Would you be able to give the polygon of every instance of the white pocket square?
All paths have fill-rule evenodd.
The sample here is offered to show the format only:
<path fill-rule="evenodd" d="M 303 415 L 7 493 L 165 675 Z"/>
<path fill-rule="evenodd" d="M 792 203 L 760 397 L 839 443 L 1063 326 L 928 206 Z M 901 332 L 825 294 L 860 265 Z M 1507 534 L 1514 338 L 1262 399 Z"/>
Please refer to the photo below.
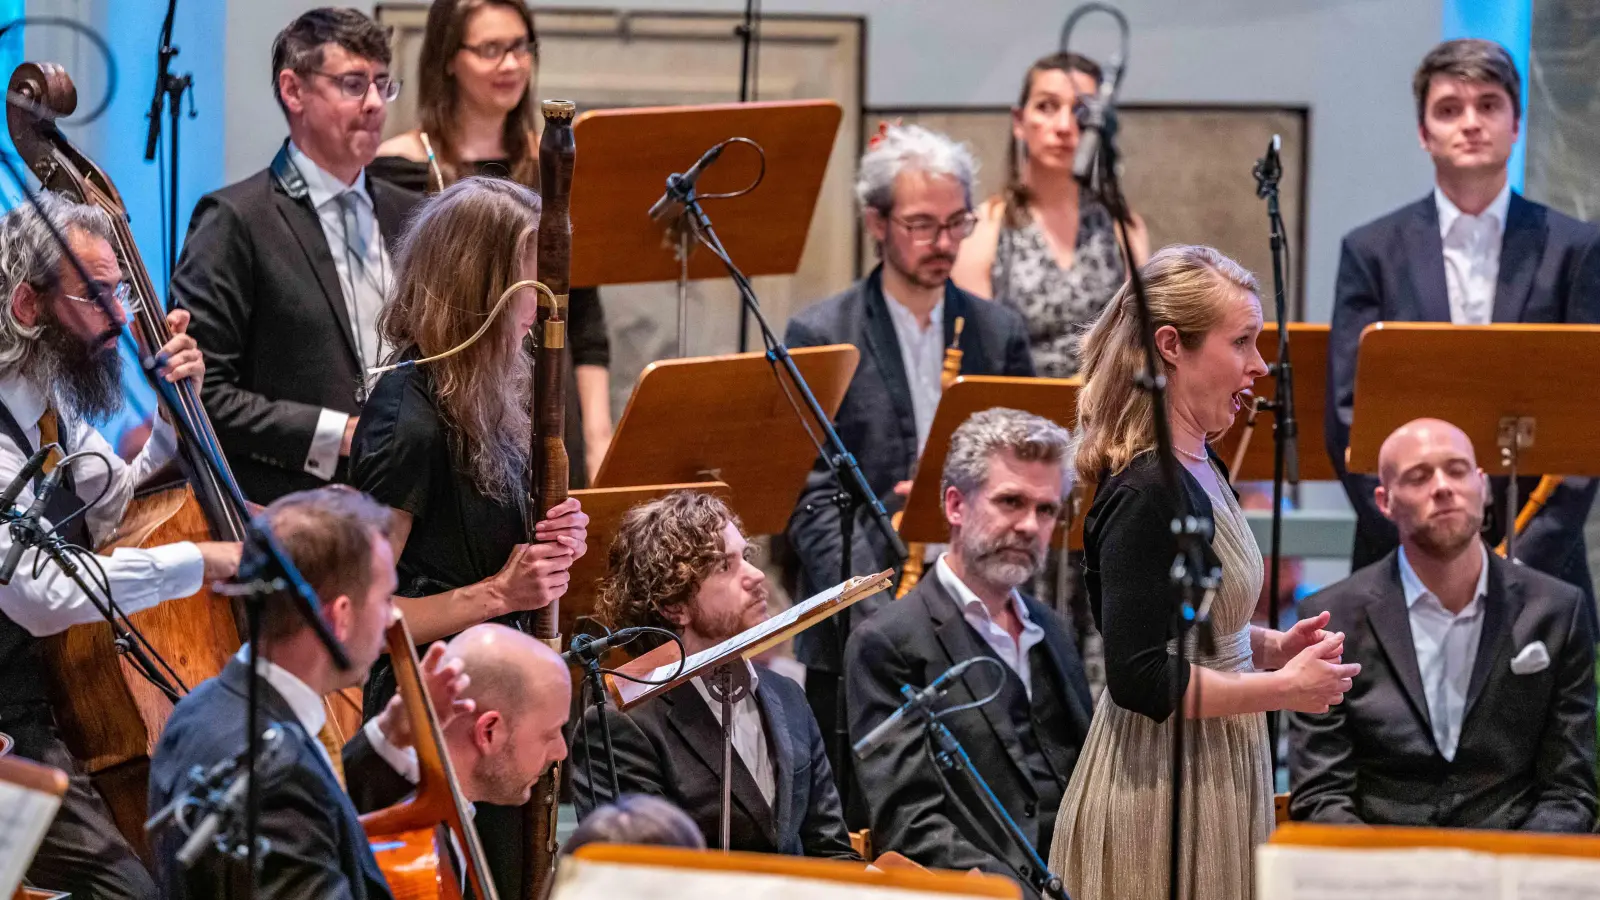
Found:
<path fill-rule="evenodd" d="M 1524 646 L 1516 655 L 1510 663 L 1510 667 L 1513 673 L 1519 675 L 1525 675 L 1537 673 L 1546 669 L 1550 664 L 1550 657 L 1546 645 L 1541 641 L 1534 641 Z"/>

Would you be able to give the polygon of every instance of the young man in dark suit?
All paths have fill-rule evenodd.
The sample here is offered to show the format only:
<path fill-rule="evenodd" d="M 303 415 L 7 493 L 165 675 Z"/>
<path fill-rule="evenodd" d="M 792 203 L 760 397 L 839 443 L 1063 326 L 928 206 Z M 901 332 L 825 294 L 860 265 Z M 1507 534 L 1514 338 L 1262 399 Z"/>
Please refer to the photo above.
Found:
<path fill-rule="evenodd" d="M 1421 418 L 1397 430 L 1382 446 L 1376 505 L 1397 527 L 1401 548 L 1307 601 L 1312 615 L 1327 609 L 1330 629 L 1345 633 L 1343 660 L 1363 666 L 1352 690 L 1325 714 L 1290 714 L 1293 818 L 1325 822 L 1588 833 L 1596 823 L 1596 736 L 1595 635 L 1581 609 L 1586 602 L 1578 588 L 1488 552 L 1479 535 L 1487 486 L 1466 434 L 1446 422 Z"/>
<path fill-rule="evenodd" d="M 1461 324 L 1516 323 L 1589 323 L 1600 321 L 1600 229 L 1523 198 L 1510 189 L 1506 164 L 1519 131 L 1521 96 L 1517 69 L 1504 47 L 1482 40 L 1450 40 L 1435 47 L 1422 62 L 1413 83 L 1421 145 L 1434 161 L 1436 184 L 1432 194 L 1351 232 L 1343 242 L 1331 328 L 1326 419 L 1327 449 L 1358 516 L 1352 566 L 1359 569 L 1387 555 L 1398 543 L 1396 530 L 1374 505 L 1375 478 L 1346 471 L 1345 458 L 1353 412 L 1358 349 L 1362 329 L 1377 321 L 1434 321 Z M 1582 529 L 1596 492 L 1594 481 L 1574 478 L 1560 488 L 1518 541 L 1519 560 L 1580 587 L 1592 603 L 1593 593 Z M 1489 541 L 1496 544 L 1516 511 L 1504 510 L 1505 481 L 1492 479 L 1495 505 Z M 1537 480 L 1535 475 L 1519 486 L 1518 496 L 1527 497 Z"/>
<path fill-rule="evenodd" d="M 323 695 L 364 681 L 369 668 L 383 650 L 396 582 L 393 552 L 388 540 L 389 510 L 362 494 L 338 486 L 280 497 L 262 513 L 282 547 L 320 598 L 323 621 L 349 654 L 351 667 L 341 671 L 286 593 L 269 598 L 264 609 L 258 668 L 261 726 L 275 725 L 279 732 L 277 762 L 261 775 L 260 836 L 270 842 L 255 888 L 258 898 L 390 898 L 390 892 L 330 754 Z M 247 746 L 247 698 L 251 676 L 243 649 L 221 674 L 199 685 L 176 705 L 152 759 L 148 808 L 158 811 L 190 787 L 190 771 L 236 758 Z M 210 851 L 192 869 L 184 870 L 175 857 L 187 838 L 182 828 L 169 827 L 153 838 L 152 854 L 164 898 L 221 897 L 244 876 L 243 866 Z"/>
<path fill-rule="evenodd" d="M 844 445 L 855 456 L 870 488 L 891 513 L 903 503 L 941 395 L 941 368 L 946 347 L 962 349 L 961 374 L 1028 376 L 1034 375 L 1024 320 L 1012 309 L 983 300 L 956 287 L 949 277 L 961 241 L 973 231 L 972 190 L 976 165 L 967 146 L 919 126 L 887 126 L 862 157 L 856 188 L 865 226 L 878 248 L 882 264 L 847 290 L 799 312 L 788 324 L 785 340 L 790 347 L 851 343 L 860 349 L 860 362 L 833 423 Z M 841 487 L 827 463 L 819 457 L 789 523 L 788 535 L 800 562 L 800 594 L 810 596 L 844 580 L 840 509 L 834 500 Z M 863 620 L 892 596 L 874 596 L 800 634 L 796 641 L 796 657 L 807 666 L 806 690 L 815 714 L 832 741 L 842 657 L 838 627 Z M 901 565 L 863 506 L 855 510 L 850 575 L 868 574 Z"/>
<path fill-rule="evenodd" d="M 196 206 L 170 290 L 175 304 L 193 313 L 193 332 L 205 349 L 208 367 L 204 402 L 246 497 L 262 504 L 286 493 L 343 479 L 350 442 L 362 402 L 365 371 L 383 358 L 376 323 L 394 278 L 391 259 L 405 219 L 419 196 L 366 177 L 364 169 L 376 152 L 387 111 L 401 84 L 389 74 L 390 49 L 386 30 L 355 10 L 323 8 L 304 13 L 278 35 L 272 53 L 274 92 L 289 122 L 289 137 L 267 169 L 203 197 Z"/>
<path fill-rule="evenodd" d="M 629 510 L 611 547 L 608 574 L 601 584 L 599 606 L 613 628 L 649 625 L 679 633 L 689 655 L 712 647 L 767 619 L 767 591 L 762 571 L 747 559 L 748 544 L 733 513 L 717 497 L 693 492 L 679 492 Z M 733 704 L 733 798 L 729 847 L 742 851 L 855 859 L 821 734 L 798 684 L 762 665 L 750 666 L 751 693 Z M 699 826 L 709 847 L 721 847 L 722 746 L 721 707 L 699 677 L 624 713 L 607 706 L 620 792 L 658 795 L 681 807 Z M 599 717 L 590 709 L 585 719 L 586 739 L 574 739 L 571 770 L 575 804 L 580 816 L 615 799 L 607 759 L 600 755 Z"/>
<path fill-rule="evenodd" d="M 958 663 L 978 658 L 990 660 L 955 679 L 940 709 L 977 701 L 1000 689 L 990 703 L 943 717 L 1001 803 L 1043 857 L 1048 857 L 1058 809 L 1091 721 L 1092 701 L 1072 631 L 1056 613 L 1017 592 L 1041 567 L 1070 487 L 1072 437 L 1065 429 L 1038 416 L 999 407 L 976 414 L 954 432 L 943 471 L 944 511 L 951 533 L 949 548 L 910 593 L 876 613 L 850 636 L 845 663 L 851 740 L 859 741 L 903 704 L 902 685 L 923 688 Z M 948 779 L 958 799 L 947 797 L 919 727 L 909 720 L 858 761 L 858 783 L 869 807 L 874 849 L 897 851 L 925 866 L 961 870 L 975 868 L 1027 880 L 1034 873 L 961 776 Z"/>

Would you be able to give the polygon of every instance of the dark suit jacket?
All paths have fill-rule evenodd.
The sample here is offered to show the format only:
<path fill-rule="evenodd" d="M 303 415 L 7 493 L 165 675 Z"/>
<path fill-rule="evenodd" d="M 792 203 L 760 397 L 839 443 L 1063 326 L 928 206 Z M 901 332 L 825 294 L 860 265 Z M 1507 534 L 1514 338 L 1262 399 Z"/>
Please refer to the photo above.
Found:
<path fill-rule="evenodd" d="M 1349 693 L 1326 714 L 1290 714 L 1292 817 L 1325 822 L 1586 832 L 1596 824 L 1595 757 L 1596 734 L 1595 637 L 1579 609 L 1584 600 L 1576 588 L 1525 567 L 1509 565 L 1491 553 L 1481 638 L 1471 675 L 1462 728 L 1454 761 L 1446 761 L 1436 749 L 1399 573 L 1398 554 L 1393 554 L 1305 601 L 1308 615 L 1330 611 L 1330 630 L 1345 632 L 1344 661 L 1363 665 Z M 1521 648 L 1536 640 L 1545 642 L 1552 662 L 1540 673 L 1514 674 L 1509 664 Z"/>
<path fill-rule="evenodd" d="M 171 285 L 172 302 L 193 314 L 190 329 L 207 361 L 203 400 L 240 485 L 248 499 L 265 504 L 281 495 L 326 483 L 303 470 L 321 408 L 358 415 L 364 374 L 332 254 L 303 180 L 288 159 L 286 143 L 269 168 L 203 197 L 196 206 Z M 421 197 L 370 177 L 366 182 L 385 243 L 392 255 L 406 217 Z"/>
<path fill-rule="evenodd" d="M 387 900 L 391 895 L 349 799 L 320 755 L 316 737 L 305 732 L 280 694 L 263 680 L 260 687 L 262 727 L 275 722 L 282 726 L 288 764 L 270 768 L 262 779 L 260 835 L 271 842 L 271 851 L 262 858 L 262 872 L 256 896 L 265 900 L 280 898 L 337 898 Z M 158 811 L 186 786 L 188 773 L 195 766 L 206 768 L 240 753 L 246 746 L 248 671 L 246 664 L 233 659 L 220 675 L 203 683 L 176 705 L 151 762 L 148 808 Z M 175 899 L 225 896 L 218 879 L 224 877 L 214 852 L 185 876 L 174 858 L 185 837 L 178 828 L 168 828 L 157 837 L 153 849 L 162 896 Z"/>
<path fill-rule="evenodd" d="M 860 349 L 860 362 L 833 423 L 845 447 L 854 455 L 869 486 L 891 514 L 902 501 L 893 492 L 894 485 L 911 477 L 917 458 L 916 433 L 910 389 L 895 330 L 881 289 L 881 266 L 840 294 L 802 310 L 789 321 L 784 341 L 791 347 L 852 344 Z M 955 318 L 964 317 L 961 374 L 1030 376 L 1034 374 L 1024 319 L 1011 308 L 975 297 L 947 282 L 943 313 L 945 347 L 953 340 Z M 825 461 L 817 459 L 787 528 L 801 565 L 801 593 L 808 597 L 840 582 L 842 553 L 839 509 L 830 500 L 839 487 Z M 842 616 L 863 620 L 892 595 L 886 593 L 865 599 L 852 608 L 801 633 L 796 640 L 797 657 L 811 669 L 836 673 L 841 670 L 836 621 Z M 852 546 L 852 575 L 870 574 L 899 564 L 889 557 L 888 545 L 863 507 L 856 515 Z"/>
<path fill-rule="evenodd" d="M 858 859 L 849 842 L 838 794 L 819 729 L 799 685 L 774 671 L 758 666 L 757 698 L 774 769 L 775 803 L 769 807 L 739 755 L 734 753 L 730 843 L 733 850 L 850 859 Z M 721 727 L 693 684 L 684 684 L 627 712 L 606 706 L 621 791 L 659 796 L 679 806 L 696 822 L 710 847 L 720 847 L 722 764 Z M 596 710 L 589 709 L 584 720 L 588 741 L 573 738 L 570 764 L 574 803 L 580 816 L 613 799 Z M 594 783 L 589 782 L 591 748 Z"/>
<path fill-rule="evenodd" d="M 1356 569 L 1370 564 L 1399 546 L 1396 529 L 1377 509 L 1373 496 L 1376 477 L 1346 472 L 1345 457 L 1353 408 L 1359 338 L 1364 327 L 1378 321 L 1451 321 L 1436 201 L 1432 194 L 1352 232 L 1344 240 L 1337 280 L 1328 357 L 1328 396 L 1325 411 L 1327 451 L 1359 516 L 1352 564 Z M 1573 219 L 1512 193 L 1507 211 L 1492 318 L 1497 323 L 1592 323 L 1600 321 L 1600 228 Z M 1596 481 L 1581 480 L 1562 486 L 1519 539 L 1518 556 L 1528 565 L 1579 586 L 1593 600 L 1582 529 L 1596 492 Z M 1504 525 L 1505 479 L 1493 479 L 1497 521 L 1488 535 L 1492 544 L 1499 542 Z M 1536 482 L 1536 476 L 1519 485 L 1519 497 L 1526 498 Z M 1494 448 L 1478 447 L 1480 458 Z"/>
<path fill-rule="evenodd" d="M 964 799 L 964 806 L 950 803 L 941 786 L 939 770 L 927 752 L 920 727 L 909 722 L 857 764 L 858 783 L 869 808 L 875 852 L 896 851 L 925 866 L 962 870 L 975 867 L 1009 876 L 1028 867 L 960 777 L 950 783 Z M 923 688 L 956 663 L 981 655 L 1000 660 L 966 621 L 934 572 L 929 572 L 908 595 L 886 606 L 852 633 L 845 658 L 850 740 L 859 740 L 902 705 L 901 685 Z M 1038 809 L 1034 787 L 1026 772 L 1023 747 L 1006 712 L 1004 695 L 988 704 L 943 718 L 1002 804 L 1036 847 L 1055 827 L 1052 811 Z M 1023 599 L 1031 619 L 1041 626 L 1071 724 L 1070 732 L 1056 735 L 1036 729 L 1039 740 L 1053 739 L 1080 748 L 1091 722 L 1092 704 L 1082 663 L 1070 629 L 1053 611 L 1028 598 Z M 939 708 L 974 702 L 994 690 L 995 668 L 986 665 L 972 669 L 958 680 Z M 1017 680 L 1006 668 L 1010 683 Z"/>

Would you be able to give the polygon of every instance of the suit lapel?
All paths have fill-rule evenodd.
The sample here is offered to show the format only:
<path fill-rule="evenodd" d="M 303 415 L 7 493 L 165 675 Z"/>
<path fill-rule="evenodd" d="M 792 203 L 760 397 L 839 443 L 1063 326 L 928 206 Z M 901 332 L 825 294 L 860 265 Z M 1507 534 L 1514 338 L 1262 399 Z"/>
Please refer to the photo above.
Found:
<path fill-rule="evenodd" d="M 285 226 L 294 237 L 305 257 L 307 266 L 314 274 L 325 299 L 339 327 L 352 360 L 361 366 L 349 314 L 333 257 L 316 210 L 312 206 L 303 177 L 288 156 L 288 147 L 287 141 L 271 165 L 276 211 Z"/>
<path fill-rule="evenodd" d="M 693 684 L 686 684 L 669 695 L 673 705 L 667 720 L 689 749 L 710 771 L 717 780 L 715 796 L 720 798 L 722 771 L 722 728 Z M 774 817 L 770 808 L 761 795 L 752 775 L 735 751 L 733 755 L 732 784 L 733 800 L 753 822 L 765 824 L 771 830 Z M 714 810 L 719 808 L 719 800 L 712 803 Z M 772 839 L 775 847 L 777 837 L 773 834 Z"/>
<path fill-rule="evenodd" d="M 1512 583 L 1508 573 L 1496 554 L 1489 555 L 1489 575 L 1486 594 L 1482 601 L 1484 605 L 1482 627 L 1472 669 L 1462 717 L 1462 730 L 1464 734 L 1474 708 L 1493 672 L 1508 669 L 1512 647 L 1513 626 L 1523 607 L 1523 597 L 1520 584 Z"/>
<path fill-rule="evenodd" d="M 1070 676 L 1057 648 L 1066 646 L 1066 637 L 1060 630 L 1056 621 L 1037 603 L 1025 600 L 1031 619 L 1042 628 L 1046 636 L 1042 643 L 1060 688 L 1059 692 L 1076 729 L 1078 735 L 1087 735 L 1092 717 L 1092 710 L 1084 708 L 1083 699 L 1073 687 L 1075 682 Z"/>
<path fill-rule="evenodd" d="M 908 378 L 898 340 L 882 289 L 882 266 L 880 265 L 867 279 L 863 286 L 867 348 L 883 376 L 884 382 L 904 433 L 911 437 L 914 445 L 916 430 Z"/>
<path fill-rule="evenodd" d="M 1417 715 L 1423 723 L 1431 742 L 1432 728 L 1404 596 L 1399 576 L 1397 551 L 1386 558 L 1390 577 L 1385 580 L 1382 588 L 1376 592 L 1367 606 L 1367 614 L 1372 628 Z"/>
<path fill-rule="evenodd" d="M 1001 663 L 1001 677 L 1013 677 L 1011 671 L 973 631 L 960 613 L 957 601 L 946 593 L 936 573 L 930 573 L 924 582 L 929 589 L 922 599 L 931 621 L 935 624 L 935 633 L 948 658 L 947 666 L 980 655 L 990 657 Z M 979 709 L 993 732 L 998 745 L 1004 747 L 1023 784 L 1031 784 L 1025 763 L 1020 754 L 1020 743 L 1012 723 L 998 701 L 982 704 Z M 959 679 L 960 687 L 968 696 L 952 702 L 973 702 L 993 691 L 993 667 L 982 667 L 963 674 Z M 972 672 L 982 672 L 986 674 L 974 677 Z"/>
<path fill-rule="evenodd" d="M 1492 321 L 1502 323 L 1519 322 L 1531 291 L 1545 236 L 1545 226 L 1541 212 L 1517 193 L 1512 192 L 1507 210 L 1494 299 Z"/>
<path fill-rule="evenodd" d="M 772 755 L 775 781 L 773 813 L 771 817 L 774 847 L 780 847 L 780 836 L 788 834 L 795 830 L 792 821 L 795 816 L 797 751 L 787 724 L 790 717 L 778 692 L 764 683 L 757 689 L 756 696 L 762 715 L 767 748 Z"/>
<path fill-rule="evenodd" d="M 1435 198 L 1431 194 L 1415 205 L 1415 213 L 1405 229 L 1406 255 L 1416 297 L 1421 321 L 1450 322 L 1451 317 L 1437 207 Z M 1393 316 L 1403 319 L 1405 310 L 1385 310 L 1385 317 Z"/>
<path fill-rule="evenodd" d="M 399 239 L 404 229 L 406 217 L 416 203 L 410 194 L 387 186 L 381 186 L 369 175 L 366 181 L 368 191 L 373 203 L 374 214 L 379 224 L 380 233 L 386 249 L 391 257 L 396 253 Z"/>

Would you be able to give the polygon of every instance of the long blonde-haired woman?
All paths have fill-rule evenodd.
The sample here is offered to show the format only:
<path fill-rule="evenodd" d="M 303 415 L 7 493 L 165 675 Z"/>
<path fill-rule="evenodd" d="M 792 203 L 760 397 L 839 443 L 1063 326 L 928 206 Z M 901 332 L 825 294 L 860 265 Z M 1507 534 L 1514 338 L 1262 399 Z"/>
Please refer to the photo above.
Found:
<path fill-rule="evenodd" d="M 532 12 L 521 0 L 434 0 L 426 19 L 418 70 L 418 126 L 385 140 L 367 171 L 373 177 L 424 194 L 434 193 L 462 178 L 474 175 L 510 179 L 538 191 L 539 181 L 537 150 L 538 103 L 533 86 L 539 62 L 539 43 Z M 609 390 L 610 343 L 598 288 L 577 286 L 570 292 L 568 338 L 573 367 L 568 409 L 566 444 L 571 460 L 572 487 L 585 487 L 597 471 L 612 436 Z"/>
<path fill-rule="evenodd" d="M 1263 575 L 1263 560 L 1221 464 L 1207 442 L 1227 429 L 1241 406 L 1241 393 L 1268 371 L 1255 346 L 1263 322 L 1256 280 L 1249 272 L 1211 247 L 1173 246 L 1157 252 L 1141 270 L 1147 286 L 1157 346 L 1168 382 L 1167 402 L 1183 495 L 1172 497 L 1162 481 L 1154 444 L 1153 400 L 1135 384 L 1145 362 L 1134 298 L 1128 286 L 1118 292 L 1083 340 L 1085 386 L 1080 396 L 1079 475 L 1099 484 L 1085 529 L 1085 564 L 1090 603 L 1104 637 L 1108 696 L 1101 698 L 1058 816 L 1050 861 L 1076 900 L 1151 900 L 1167 896 L 1167 846 L 1173 697 L 1181 694 L 1185 707 L 1184 835 L 1193 836 L 1180 871 L 1195 873 L 1192 900 L 1239 900 L 1252 896 L 1252 849 L 1270 832 L 1272 784 L 1264 712 L 1281 709 L 1322 710 L 1339 701 L 1359 667 L 1339 665 L 1343 636 L 1324 633 L 1325 615 L 1282 633 L 1249 625 Z M 1211 611 L 1214 640 L 1210 653 L 1190 648 L 1177 660 L 1167 644 L 1174 597 L 1167 577 L 1177 546 L 1169 525 L 1179 512 L 1209 518 L 1215 525 L 1207 556 L 1223 573 Z"/>
<path fill-rule="evenodd" d="M 401 605 L 419 642 L 446 636 L 488 619 L 545 606 L 565 593 L 573 561 L 585 552 L 587 518 L 573 499 L 557 506 L 537 527 L 541 543 L 524 544 L 522 483 L 530 446 L 531 365 L 520 343 L 537 316 L 537 293 L 524 286 L 500 305 L 501 298 L 515 283 L 536 277 L 536 240 L 540 206 L 539 195 L 512 181 L 472 177 L 458 182 L 419 207 L 401 243 L 397 266 L 397 290 L 378 323 L 393 364 L 404 364 L 377 379 L 352 442 L 350 484 L 393 508 Z M 494 877 L 505 896 L 520 896 L 522 839 L 520 811 L 478 804 L 477 820 Z M 392 673 L 380 662 L 367 688 L 366 711 L 375 713 L 393 692 Z M 434 362 L 417 362 L 459 348 L 459 352 Z M 489 328 L 474 342 L 470 340 L 487 322 Z"/>

